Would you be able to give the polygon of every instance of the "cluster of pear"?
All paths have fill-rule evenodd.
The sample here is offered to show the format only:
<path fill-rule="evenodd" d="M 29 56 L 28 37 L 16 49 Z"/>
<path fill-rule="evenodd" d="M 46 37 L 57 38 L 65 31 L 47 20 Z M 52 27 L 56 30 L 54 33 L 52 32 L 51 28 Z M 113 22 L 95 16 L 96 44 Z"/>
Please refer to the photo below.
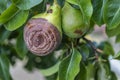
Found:
<path fill-rule="evenodd" d="M 70 38 L 79 38 L 84 35 L 87 31 L 89 27 L 85 25 L 83 19 L 82 14 L 80 10 L 81 9 L 77 9 L 72 6 L 66 0 L 63 7 L 61 8 L 57 2 L 56 0 L 55 0 L 53 4 L 53 5 L 48 8 L 47 8 L 46 12 L 39 14 L 31 18 L 27 23 L 24 29 L 24 39 L 27 46 L 29 50 L 33 53 L 37 55 L 42 56 L 46 55 L 54 51 L 60 44 L 62 39 L 62 35 L 64 34 L 68 36 Z"/>

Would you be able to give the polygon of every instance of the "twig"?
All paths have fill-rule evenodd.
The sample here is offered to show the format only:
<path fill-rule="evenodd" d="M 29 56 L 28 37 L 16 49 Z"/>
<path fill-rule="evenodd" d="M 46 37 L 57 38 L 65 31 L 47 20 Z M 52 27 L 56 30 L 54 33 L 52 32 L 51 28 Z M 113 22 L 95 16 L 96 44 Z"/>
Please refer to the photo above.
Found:
<path fill-rule="evenodd" d="M 91 47 L 95 52 L 96 54 L 96 52 L 99 53 L 103 54 L 103 51 L 100 49 L 96 47 L 95 46 L 92 42 L 92 41 L 89 40 L 84 37 L 83 36 L 83 40 L 85 40 Z"/>

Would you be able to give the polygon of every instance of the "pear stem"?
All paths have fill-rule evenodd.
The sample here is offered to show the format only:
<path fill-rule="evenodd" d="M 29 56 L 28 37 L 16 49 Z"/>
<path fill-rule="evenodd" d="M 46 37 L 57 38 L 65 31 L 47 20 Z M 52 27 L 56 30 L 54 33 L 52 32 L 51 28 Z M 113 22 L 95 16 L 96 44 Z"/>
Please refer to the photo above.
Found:
<path fill-rule="evenodd" d="M 46 11 L 48 11 L 51 5 L 48 3 L 46 5 Z"/>

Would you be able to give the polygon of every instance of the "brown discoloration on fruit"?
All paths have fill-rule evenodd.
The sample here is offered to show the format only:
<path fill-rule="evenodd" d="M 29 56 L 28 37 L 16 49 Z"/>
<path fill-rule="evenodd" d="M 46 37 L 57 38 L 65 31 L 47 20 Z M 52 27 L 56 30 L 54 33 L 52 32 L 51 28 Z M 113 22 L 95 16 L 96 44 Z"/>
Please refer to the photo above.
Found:
<path fill-rule="evenodd" d="M 24 29 L 24 39 L 27 46 L 30 51 L 35 54 L 41 56 L 47 55 L 48 54 L 55 50 L 57 48 L 61 41 L 61 38 L 60 33 L 56 27 L 50 23 L 45 19 L 41 18 L 34 18 L 30 20 L 29 20 Z"/>
<path fill-rule="evenodd" d="M 29 22 L 25 25 L 30 28 L 34 26 L 33 25 L 32 26 Z"/>
<path fill-rule="evenodd" d="M 82 35 L 84 33 L 80 30 L 75 30 L 75 32 L 74 33 Z"/>

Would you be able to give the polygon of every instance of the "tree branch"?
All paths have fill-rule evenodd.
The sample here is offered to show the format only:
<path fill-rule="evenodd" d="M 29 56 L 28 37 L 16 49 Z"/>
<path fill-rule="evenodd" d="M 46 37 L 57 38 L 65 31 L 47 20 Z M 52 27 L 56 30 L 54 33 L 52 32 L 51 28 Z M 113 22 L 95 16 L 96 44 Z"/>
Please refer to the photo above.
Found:
<path fill-rule="evenodd" d="M 95 52 L 96 54 L 96 52 L 99 53 L 103 54 L 103 51 L 100 49 L 96 47 L 95 46 L 92 42 L 92 41 L 89 40 L 84 37 L 83 36 L 83 40 L 85 40 L 91 47 Z"/>

